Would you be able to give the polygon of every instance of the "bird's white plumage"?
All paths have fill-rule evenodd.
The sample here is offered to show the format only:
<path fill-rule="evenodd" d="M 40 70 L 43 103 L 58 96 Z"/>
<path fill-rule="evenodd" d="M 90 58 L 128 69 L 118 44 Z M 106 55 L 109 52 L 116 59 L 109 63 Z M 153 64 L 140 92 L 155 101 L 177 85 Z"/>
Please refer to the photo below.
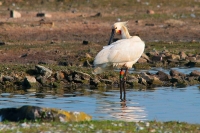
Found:
<path fill-rule="evenodd" d="M 104 46 L 102 50 L 99 52 L 95 58 L 94 63 L 95 68 L 94 73 L 97 74 L 102 72 L 106 69 L 110 69 L 116 67 L 118 68 L 123 66 L 126 67 L 131 68 L 133 64 L 137 62 L 137 61 L 141 56 L 144 50 L 145 45 L 143 41 L 137 36 L 134 36 L 128 39 L 122 39 L 107 46 Z"/>

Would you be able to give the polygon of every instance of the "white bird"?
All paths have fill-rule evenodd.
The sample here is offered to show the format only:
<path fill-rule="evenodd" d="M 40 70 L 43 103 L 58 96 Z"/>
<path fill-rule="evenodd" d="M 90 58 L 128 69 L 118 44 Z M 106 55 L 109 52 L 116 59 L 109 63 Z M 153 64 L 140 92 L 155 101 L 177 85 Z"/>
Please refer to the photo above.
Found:
<path fill-rule="evenodd" d="M 137 36 L 130 36 L 130 35 L 126 26 L 127 22 L 116 22 L 112 27 L 112 31 L 111 36 L 109 41 L 108 46 L 104 46 L 102 50 L 99 52 L 95 58 L 94 63 L 95 68 L 94 70 L 94 74 L 99 74 L 105 71 L 106 70 L 110 70 L 116 68 L 121 68 L 120 75 L 120 99 L 122 99 L 122 87 L 124 90 L 124 101 L 125 99 L 125 88 L 126 74 L 128 69 L 132 68 L 133 64 L 135 64 L 141 56 L 144 51 L 145 45 L 145 43 Z M 112 38 L 114 37 L 114 33 L 121 35 L 122 39 L 115 42 L 111 44 Z M 125 69 L 125 72 L 123 72 L 123 69 Z"/>

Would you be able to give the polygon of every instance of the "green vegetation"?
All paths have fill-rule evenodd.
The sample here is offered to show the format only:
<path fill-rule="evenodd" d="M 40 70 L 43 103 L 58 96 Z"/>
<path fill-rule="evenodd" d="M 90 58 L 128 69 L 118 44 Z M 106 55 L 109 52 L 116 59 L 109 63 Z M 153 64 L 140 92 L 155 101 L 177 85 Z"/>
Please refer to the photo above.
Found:
<path fill-rule="evenodd" d="M 199 132 L 200 128 L 200 124 L 190 124 L 183 122 L 172 121 L 166 122 L 151 121 L 143 122 L 134 122 L 114 121 L 86 121 L 84 122 L 78 122 L 60 123 L 56 122 L 46 123 L 38 122 L 40 123 L 31 122 L 33 123 L 26 122 L 25 124 L 20 123 L 16 123 L 6 122 L 2 124 L 4 124 L 16 126 L 16 128 L 8 129 L 4 129 L 0 131 L 1 132 L 8 133 L 17 132 L 21 132 L 25 133 L 26 132 L 30 132 L 35 133 L 48 131 L 53 132 L 70 132 L 74 133 L 81 132 L 100 132 L 98 133 L 105 132 L 123 132 L 136 133 L 134 132 L 142 133 L 153 132 L 151 133 L 166 132 Z M 25 125 L 27 126 L 22 126 Z"/>

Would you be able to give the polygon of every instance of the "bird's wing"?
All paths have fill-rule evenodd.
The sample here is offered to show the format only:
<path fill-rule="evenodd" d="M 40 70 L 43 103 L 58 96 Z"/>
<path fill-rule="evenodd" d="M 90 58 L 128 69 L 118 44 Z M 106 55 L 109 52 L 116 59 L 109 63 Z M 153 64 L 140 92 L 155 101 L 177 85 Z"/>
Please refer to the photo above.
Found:
<path fill-rule="evenodd" d="M 144 46 L 145 46 L 144 42 L 140 40 L 128 39 L 122 39 L 118 41 L 112 44 L 114 45 L 109 49 L 108 62 L 116 63 L 127 62 L 138 60 L 142 54 L 144 50 Z"/>
<path fill-rule="evenodd" d="M 95 65 L 100 64 L 107 63 L 108 61 L 108 57 L 110 48 L 114 47 L 112 46 L 114 45 L 107 45 L 109 46 L 104 46 L 103 48 L 96 56 L 93 64 Z"/>

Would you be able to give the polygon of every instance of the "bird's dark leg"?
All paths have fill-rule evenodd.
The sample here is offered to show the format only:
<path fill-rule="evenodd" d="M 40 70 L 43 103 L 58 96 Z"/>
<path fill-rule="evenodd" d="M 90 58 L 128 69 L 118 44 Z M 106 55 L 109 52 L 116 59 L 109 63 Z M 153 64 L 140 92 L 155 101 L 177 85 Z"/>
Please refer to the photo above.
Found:
<path fill-rule="evenodd" d="M 120 98 L 122 101 L 122 91 L 124 78 L 124 73 L 122 67 L 119 75 L 119 80 L 120 86 L 119 84 L 120 88 Z"/>
<path fill-rule="evenodd" d="M 123 83 L 123 89 L 124 95 L 123 100 L 126 101 L 126 77 L 128 68 L 127 67 L 124 74 Z"/>

